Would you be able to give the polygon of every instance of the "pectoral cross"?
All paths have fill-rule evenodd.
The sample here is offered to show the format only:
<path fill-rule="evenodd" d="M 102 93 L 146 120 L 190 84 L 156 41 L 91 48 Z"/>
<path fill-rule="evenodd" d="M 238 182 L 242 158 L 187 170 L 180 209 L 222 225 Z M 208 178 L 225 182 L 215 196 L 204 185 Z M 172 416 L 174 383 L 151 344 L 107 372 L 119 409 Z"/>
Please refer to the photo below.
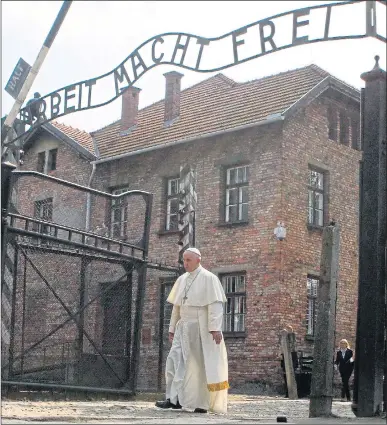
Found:
<path fill-rule="evenodd" d="M 183 298 L 183 304 L 186 302 L 187 298 L 186 294 Z"/>

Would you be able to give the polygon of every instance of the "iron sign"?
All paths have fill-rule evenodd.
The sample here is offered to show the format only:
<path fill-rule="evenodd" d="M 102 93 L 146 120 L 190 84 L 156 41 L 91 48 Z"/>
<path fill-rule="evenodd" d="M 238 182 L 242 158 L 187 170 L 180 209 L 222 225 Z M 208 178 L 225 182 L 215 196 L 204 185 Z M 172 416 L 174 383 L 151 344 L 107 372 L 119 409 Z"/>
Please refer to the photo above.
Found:
<path fill-rule="evenodd" d="M 28 131 L 35 125 L 39 125 L 70 113 L 103 106 L 115 100 L 129 87 L 134 85 L 144 73 L 159 65 L 172 65 L 202 73 L 219 71 L 271 53 L 292 47 L 325 41 L 374 37 L 386 43 L 386 36 L 377 32 L 377 7 L 383 8 L 378 13 L 385 14 L 386 1 L 373 1 L 351 1 L 313 6 L 279 14 L 253 23 L 216 38 L 206 38 L 186 33 L 165 33 L 151 38 L 144 42 L 113 70 L 101 76 L 66 86 L 47 95 L 27 106 L 20 110 L 20 120 L 29 126 Z M 352 25 L 352 34 L 344 33 L 343 23 Z M 211 63 L 214 58 L 222 63 Z M 363 25 L 358 26 L 359 18 Z M 223 55 L 215 54 L 221 50 Z M 13 143 L 16 139 L 5 144 Z M 351 20 L 346 19 L 351 15 Z"/>
<path fill-rule="evenodd" d="M 5 91 L 6 91 L 15 99 L 16 99 L 29 73 L 31 66 L 21 58 L 20 58 L 11 75 L 5 87 Z"/>

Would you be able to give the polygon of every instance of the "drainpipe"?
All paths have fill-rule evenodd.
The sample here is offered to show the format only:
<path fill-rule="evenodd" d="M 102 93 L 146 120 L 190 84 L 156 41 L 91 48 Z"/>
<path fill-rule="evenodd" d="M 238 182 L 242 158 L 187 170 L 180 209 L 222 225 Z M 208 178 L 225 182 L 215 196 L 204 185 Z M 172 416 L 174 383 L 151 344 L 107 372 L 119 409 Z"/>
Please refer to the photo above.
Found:
<path fill-rule="evenodd" d="M 85 231 L 88 232 L 90 227 L 91 209 L 91 193 L 87 193 L 86 208 L 86 216 L 85 227 Z M 88 183 L 88 187 L 91 188 L 91 184 L 95 173 L 96 167 L 96 163 L 92 163 L 92 170 L 89 179 Z"/>

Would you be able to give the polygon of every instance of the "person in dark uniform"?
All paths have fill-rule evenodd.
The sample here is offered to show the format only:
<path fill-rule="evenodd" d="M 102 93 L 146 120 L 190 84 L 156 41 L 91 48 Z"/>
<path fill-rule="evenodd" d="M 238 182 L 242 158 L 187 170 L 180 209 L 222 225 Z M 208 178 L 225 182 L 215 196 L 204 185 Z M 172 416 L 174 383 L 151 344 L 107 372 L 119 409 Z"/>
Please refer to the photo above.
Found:
<path fill-rule="evenodd" d="M 345 397 L 349 401 L 351 401 L 349 386 L 349 380 L 351 376 L 354 369 L 354 361 L 353 352 L 350 348 L 348 341 L 346 339 L 342 339 L 339 344 L 339 350 L 337 351 L 335 363 L 336 367 L 339 371 L 341 378 L 342 382 L 341 397 L 341 401 L 345 401 Z"/>

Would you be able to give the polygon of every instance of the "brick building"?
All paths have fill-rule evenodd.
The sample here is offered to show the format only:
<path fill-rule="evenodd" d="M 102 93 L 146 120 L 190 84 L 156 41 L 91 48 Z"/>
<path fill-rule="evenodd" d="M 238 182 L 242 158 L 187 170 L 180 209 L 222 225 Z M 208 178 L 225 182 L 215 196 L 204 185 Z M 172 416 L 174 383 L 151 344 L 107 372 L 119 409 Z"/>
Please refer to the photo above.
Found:
<path fill-rule="evenodd" d="M 137 189 L 154 193 L 149 257 L 175 265 L 178 257 L 176 207 L 180 166 L 187 164 L 195 167 L 197 176 L 196 245 L 202 252 L 204 266 L 219 275 L 227 295 L 224 329 L 229 358 L 230 383 L 232 387 L 248 382 L 259 382 L 277 386 L 282 385 L 282 374 L 278 359 L 280 351 L 278 335 L 286 324 L 292 324 L 297 337 L 297 350 L 312 354 L 314 332 L 315 304 L 320 262 L 322 227 L 334 219 L 341 227 L 341 243 L 336 332 L 337 340 L 346 337 L 354 346 L 356 321 L 354 315 L 357 304 L 359 163 L 361 152 L 359 133 L 360 109 L 360 92 L 314 65 L 240 84 L 220 74 L 181 91 L 182 74 L 171 72 L 166 74 L 166 98 L 138 111 L 139 89 L 130 87 L 122 97 L 122 119 L 90 134 L 57 123 L 47 124 L 31 135 L 26 143 L 23 169 L 36 170 L 103 191 L 116 193 Z M 89 219 L 83 197 L 72 197 L 70 192 L 49 194 L 46 185 L 18 186 L 18 205 L 22 212 L 55 221 L 55 215 L 67 208 L 72 211 L 66 224 L 76 227 L 84 226 L 97 233 L 102 228 L 106 235 L 126 240 L 131 238 L 130 229 L 137 216 L 124 205 L 94 204 Z M 162 386 L 163 366 L 168 344 L 159 345 L 166 337 L 169 308 L 164 301 L 172 284 L 171 277 L 149 273 L 147 283 L 141 347 L 140 388 L 152 390 Z M 285 240 L 277 240 L 272 233 L 278 221 L 284 222 L 287 232 Z M 103 311 L 96 309 L 90 319 L 92 329 L 103 326 Z M 115 344 L 126 344 L 123 339 L 117 338 Z M 95 285 L 102 275 L 96 272 Z"/>

